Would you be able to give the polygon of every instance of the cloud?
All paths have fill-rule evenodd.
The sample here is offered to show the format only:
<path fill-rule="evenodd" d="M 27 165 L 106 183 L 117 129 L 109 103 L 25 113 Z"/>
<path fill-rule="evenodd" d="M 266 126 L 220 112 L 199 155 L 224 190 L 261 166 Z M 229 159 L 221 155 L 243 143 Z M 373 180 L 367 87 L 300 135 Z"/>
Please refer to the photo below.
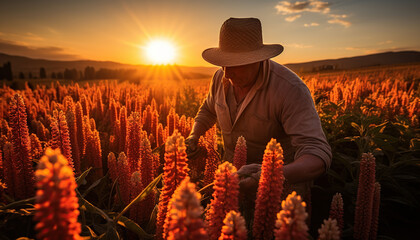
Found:
<path fill-rule="evenodd" d="M 391 40 L 386 40 L 388 41 L 379 42 L 378 45 L 385 45 L 393 43 L 393 41 Z"/>
<path fill-rule="evenodd" d="M 280 14 L 284 15 L 296 13 L 307 12 L 315 12 L 328 13 L 330 10 L 329 6 L 331 5 L 330 3 L 316 0 L 310 0 L 306 1 L 292 3 L 287 1 L 282 1 L 278 3 L 275 7 L 277 9 L 277 13 Z"/>
<path fill-rule="evenodd" d="M 346 28 L 351 26 L 351 23 L 348 21 L 342 19 L 347 18 L 347 15 L 340 15 L 330 14 L 330 17 L 332 17 L 332 19 L 328 20 L 328 23 L 333 24 L 339 24 L 346 27 Z"/>
<path fill-rule="evenodd" d="M 45 39 L 33 33 L 29 32 L 28 32 L 23 36 L 27 39 L 37 41 L 44 41 Z"/>
<path fill-rule="evenodd" d="M 339 24 L 346 27 L 350 27 L 352 23 L 343 19 L 348 17 L 344 14 L 340 15 L 336 14 L 330 14 L 331 8 L 329 7 L 333 4 L 319 0 L 307 0 L 305 1 L 296 1 L 298 2 L 284 1 L 278 2 L 275 8 L 277 10 L 277 14 L 286 15 L 285 20 L 289 22 L 292 22 L 299 18 L 306 12 L 318 13 L 325 16 L 329 17 L 328 23 L 333 24 Z M 320 25 L 317 22 L 315 25 L 309 24 L 304 24 L 305 27 L 318 26 Z"/>
<path fill-rule="evenodd" d="M 33 58 L 47 59 L 56 60 L 75 60 L 83 58 L 73 54 L 67 53 L 65 49 L 51 46 L 41 47 L 30 46 L 25 43 L 21 42 L 17 42 L 0 39 L 0 52 L 7 54 L 14 55 L 25 56 Z"/>
<path fill-rule="evenodd" d="M 304 24 L 304 27 L 308 27 L 319 26 L 319 24 L 314 22 L 313 22 L 309 24 Z"/>
<path fill-rule="evenodd" d="M 301 17 L 300 13 L 299 15 L 290 16 L 285 18 L 286 21 L 291 22 L 292 22 Z"/>

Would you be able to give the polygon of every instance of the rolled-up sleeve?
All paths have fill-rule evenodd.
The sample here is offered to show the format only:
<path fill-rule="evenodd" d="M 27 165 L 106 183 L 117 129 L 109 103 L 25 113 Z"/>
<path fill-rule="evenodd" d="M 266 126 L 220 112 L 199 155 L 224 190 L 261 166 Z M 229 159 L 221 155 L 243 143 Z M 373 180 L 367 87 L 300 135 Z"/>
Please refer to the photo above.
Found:
<path fill-rule="evenodd" d="M 291 143 L 295 150 L 295 154 L 294 158 L 296 159 L 305 154 L 311 154 L 320 158 L 325 162 L 326 170 L 328 170 L 331 164 L 332 155 L 331 152 L 331 148 L 327 141 L 320 122 L 319 116 L 316 110 L 309 90 L 303 82 L 300 84 L 293 85 L 283 99 L 284 103 L 279 117 L 280 117 L 285 132 L 291 139 Z"/>

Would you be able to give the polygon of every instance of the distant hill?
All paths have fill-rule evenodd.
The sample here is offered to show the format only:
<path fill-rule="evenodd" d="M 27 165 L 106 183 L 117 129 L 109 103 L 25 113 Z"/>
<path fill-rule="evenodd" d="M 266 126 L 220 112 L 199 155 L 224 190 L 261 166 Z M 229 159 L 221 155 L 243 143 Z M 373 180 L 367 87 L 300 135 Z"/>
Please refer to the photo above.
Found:
<path fill-rule="evenodd" d="M 394 65 L 399 64 L 420 63 L 420 52 L 416 51 L 403 51 L 399 52 L 386 52 L 382 53 L 351 57 L 335 59 L 322 60 L 300 63 L 296 63 L 284 64 L 286 66 L 294 71 L 302 73 L 303 72 L 312 72 L 330 70 L 345 70 L 376 66 Z"/>
<path fill-rule="evenodd" d="M 163 66 L 134 65 L 108 61 L 81 60 L 73 61 L 62 61 L 54 60 L 36 59 L 20 56 L 16 56 L 0 53 L 0 66 L 7 62 L 11 62 L 11 66 L 14 77 L 17 78 L 20 71 L 26 75 L 30 72 L 35 76 L 38 76 L 41 67 L 45 68 L 48 76 L 53 72 L 62 72 L 66 69 L 75 69 L 78 71 L 84 71 L 86 67 L 93 67 L 97 72 L 100 68 L 105 69 L 118 70 L 116 69 L 133 70 L 146 74 L 150 71 L 162 72 Z M 176 76 L 178 74 L 184 78 L 210 78 L 217 67 L 199 67 L 179 66 L 175 65 L 171 67 L 171 69 Z"/>
<path fill-rule="evenodd" d="M 39 59 L 34 59 L 26 57 L 9 55 L 0 53 L 0 67 L 7 62 L 11 62 L 11 66 L 14 77 L 17 78 L 20 72 L 26 75 L 31 72 L 33 76 L 38 76 L 41 67 L 45 68 L 48 77 L 53 72 L 64 72 L 65 69 L 74 69 L 83 72 L 87 66 L 94 67 L 96 71 L 101 69 L 122 70 L 132 70 L 136 71 L 138 77 L 145 77 L 149 76 L 150 71 L 155 71 L 161 76 L 167 76 L 164 72 L 165 67 L 159 66 L 136 65 L 124 64 L 116 62 L 108 61 L 80 60 L 76 61 L 63 61 Z M 404 51 L 400 52 L 389 52 L 360 56 L 315 61 L 300 63 L 296 63 L 284 64 L 297 73 L 333 70 L 347 70 L 375 66 L 381 66 L 401 64 L 405 64 L 420 63 L 420 52 L 416 51 Z M 198 67 L 178 66 L 171 66 L 172 76 L 176 78 L 194 79 L 203 78 L 209 79 L 213 74 L 217 67 Z"/>

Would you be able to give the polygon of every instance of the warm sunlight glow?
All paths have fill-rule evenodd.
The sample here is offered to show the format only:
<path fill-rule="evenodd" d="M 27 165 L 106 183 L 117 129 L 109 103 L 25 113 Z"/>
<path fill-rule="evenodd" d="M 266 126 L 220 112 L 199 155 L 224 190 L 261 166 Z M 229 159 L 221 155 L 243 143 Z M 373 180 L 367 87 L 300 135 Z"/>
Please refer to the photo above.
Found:
<path fill-rule="evenodd" d="M 146 47 L 147 56 L 153 64 L 169 64 L 174 63 L 174 61 L 176 53 L 174 45 L 170 42 L 166 40 L 152 40 Z"/>

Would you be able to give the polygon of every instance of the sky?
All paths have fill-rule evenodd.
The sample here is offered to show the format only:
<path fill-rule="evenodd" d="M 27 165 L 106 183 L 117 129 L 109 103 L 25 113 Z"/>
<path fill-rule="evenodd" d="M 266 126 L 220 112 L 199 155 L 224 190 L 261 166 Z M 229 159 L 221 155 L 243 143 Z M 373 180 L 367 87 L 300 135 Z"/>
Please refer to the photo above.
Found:
<path fill-rule="evenodd" d="M 146 46 L 153 40 L 164 39 L 175 46 L 174 64 L 193 66 L 212 66 L 201 58 L 202 51 L 211 47 L 217 47 L 220 27 L 228 17 L 255 17 L 261 19 L 264 44 L 283 44 L 285 51 L 273 60 L 283 64 L 363 55 L 388 51 L 420 50 L 420 1 L 406 0 L 315 0 L 285 1 L 257 0 L 197 0 L 193 1 L 181 0 L 151 0 L 81 0 L 66 1 L 62 0 L 48 1 L 0 0 L 0 52 L 8 54 L 55 60 L 76 60 L 83 59 L 118 62 L 132 64 L 152 64 L 151 58 L 146 55 Z"/>

